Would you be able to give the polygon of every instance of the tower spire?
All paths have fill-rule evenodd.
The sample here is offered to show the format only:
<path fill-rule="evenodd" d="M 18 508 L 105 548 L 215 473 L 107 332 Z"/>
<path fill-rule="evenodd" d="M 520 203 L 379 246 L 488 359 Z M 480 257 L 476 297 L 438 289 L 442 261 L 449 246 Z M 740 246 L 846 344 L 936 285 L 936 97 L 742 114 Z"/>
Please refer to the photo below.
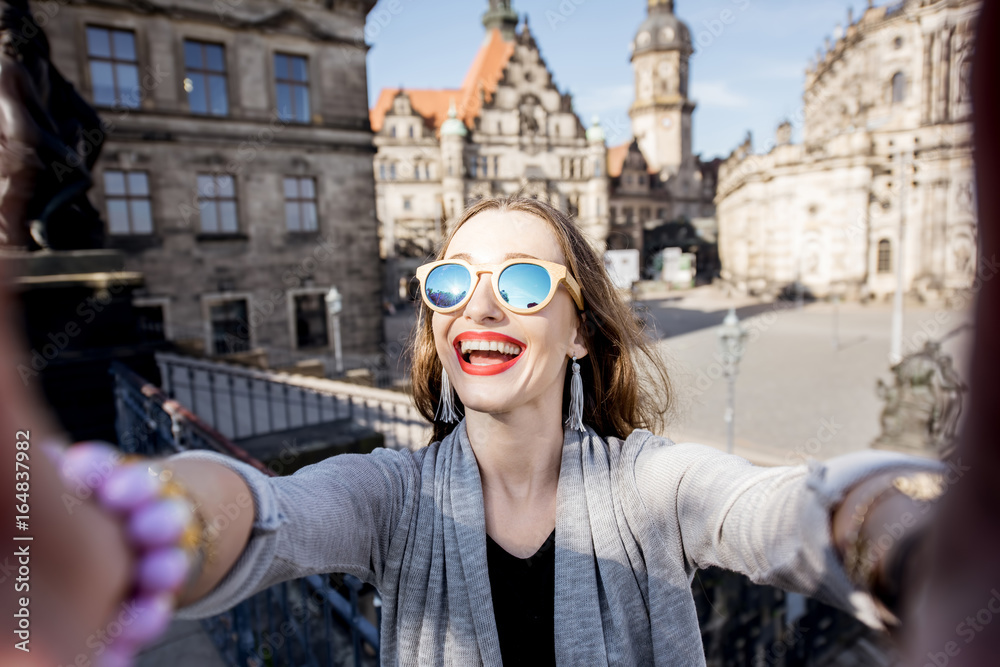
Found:
<path fill-rule="evenodd" d="M 648 13 L 652 14 L 656 12 L 670 13 L 674 13 L 674 0 L 648 0 Z"/>
<path fill-rule="evenodd" d="M 518 16 L 511 6 L 511 0 L 489 0 L 489 8 L 484 14 L 482 20 L 483 24 L 488 32 L 495 28 L 499 29 L 505 40 L 512 40 L 515 35 L 515 30 L 518 23 Z"/>

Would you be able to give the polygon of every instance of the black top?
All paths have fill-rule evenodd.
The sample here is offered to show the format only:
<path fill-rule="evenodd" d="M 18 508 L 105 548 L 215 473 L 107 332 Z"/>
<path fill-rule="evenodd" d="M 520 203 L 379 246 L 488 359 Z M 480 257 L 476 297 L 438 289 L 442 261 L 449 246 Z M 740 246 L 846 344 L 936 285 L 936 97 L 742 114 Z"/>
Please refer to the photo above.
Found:
<path fill-rule="evenodd" d="M 555 666 L 554 623 L 555 531 L 551 534 L 535 554 L 523 560 L 508 553 L 487 535 L 487 557 L 494 611 L 503 664 L 509 666 L 538 665 Z"/>

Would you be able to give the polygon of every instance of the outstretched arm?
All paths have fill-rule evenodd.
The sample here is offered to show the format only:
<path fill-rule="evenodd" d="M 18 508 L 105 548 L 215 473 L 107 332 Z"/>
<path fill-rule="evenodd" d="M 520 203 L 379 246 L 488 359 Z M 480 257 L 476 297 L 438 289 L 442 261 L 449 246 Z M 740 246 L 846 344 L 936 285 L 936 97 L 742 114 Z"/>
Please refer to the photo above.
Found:
<path fill-rule="evenodd" d="M 248 539 L 228 566 L 215 568 L 183 601 L 186 605 L 177 614 L 184 618 L 199 618 L 216 614 L 274 583 L 318 573 L 345 572 L 372 583 L 378 582 L 393 533 L 407 511 L 413 511 L 418 486 L 417 469 L 412 453 L 381 449 L 367 455 L 343 454 L 306 467 L 287 477 L 270 477 L 248 465 L 222 455 L 200 451 L 187 452 L 167 459 L 167 464 L 186 471 L 221 466 L 241 480 L 241 494 L 207 501 L 203 507 L 207 524 L 226 533 L 230 522 L 252 517 Z"/>
<path fill-rule="evenodd" d="M 679 536 L 689 569 L 717 566 L 747 575 L 751 580 L 810 595 L 851 612 L 870 625 L 881 628 L 884 617 L 867 589 L 850 578 L 843 564 L 854 535 L 850 522 L 860 515 L 869 530 L 860 537 L 878 537 L 875 508 L 891 495 L 883 492 L 899 474 L 941 470 L 939 463 L 886 452 L 866 451 L 807 466 L 764 468 L 705 446 L 689 444 L 670 445 L 645 447 L 636 464 L 637 487 L 662 534 Z M 893 545 L 889 545 L 882 557 L 890 554 Z"/>

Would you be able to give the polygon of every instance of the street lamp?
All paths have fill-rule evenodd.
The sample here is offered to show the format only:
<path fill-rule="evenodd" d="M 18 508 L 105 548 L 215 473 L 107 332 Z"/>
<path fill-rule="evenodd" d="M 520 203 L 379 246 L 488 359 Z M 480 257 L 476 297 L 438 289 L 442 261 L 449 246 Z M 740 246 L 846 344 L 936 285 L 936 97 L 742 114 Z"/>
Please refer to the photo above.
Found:
<path fill-rule="evenodd" d="M 342 295 L 336 287 L 331 287 L 325 296 L 328 312 L 332 321 L 333 329 L 334 350 L 336 371 L 339 375 L 343 373 L 343 365 L 341 343 L 340 320 L 340 313 L 342 312 L 343 302 Z"/>
<path fill-rule="evenodd" d="M 736 315 L 735 308 L 730 309 L 718 331 L 719 340 L 724 371 L 728 385 L 728 400 L 725 418 L 727 425 L 727 452 L 732 453 L 734 444 L 735 392 L 735 380 L 738 373 L 738 367 L 744 352 L 748 334 Z"/>

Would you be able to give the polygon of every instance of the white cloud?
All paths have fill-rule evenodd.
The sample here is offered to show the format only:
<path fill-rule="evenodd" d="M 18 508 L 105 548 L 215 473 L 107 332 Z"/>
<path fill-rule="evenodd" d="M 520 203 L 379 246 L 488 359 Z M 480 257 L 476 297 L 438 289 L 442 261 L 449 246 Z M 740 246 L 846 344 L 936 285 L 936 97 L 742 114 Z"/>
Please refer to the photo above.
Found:
<path fill-rule="evenodd" d="M 751 105 L 750 99 L 729 89 L 727 81 L 694 81 L 691 85 L 692 96 L 702 107 L 717 108 L 745 108 Z"/>

